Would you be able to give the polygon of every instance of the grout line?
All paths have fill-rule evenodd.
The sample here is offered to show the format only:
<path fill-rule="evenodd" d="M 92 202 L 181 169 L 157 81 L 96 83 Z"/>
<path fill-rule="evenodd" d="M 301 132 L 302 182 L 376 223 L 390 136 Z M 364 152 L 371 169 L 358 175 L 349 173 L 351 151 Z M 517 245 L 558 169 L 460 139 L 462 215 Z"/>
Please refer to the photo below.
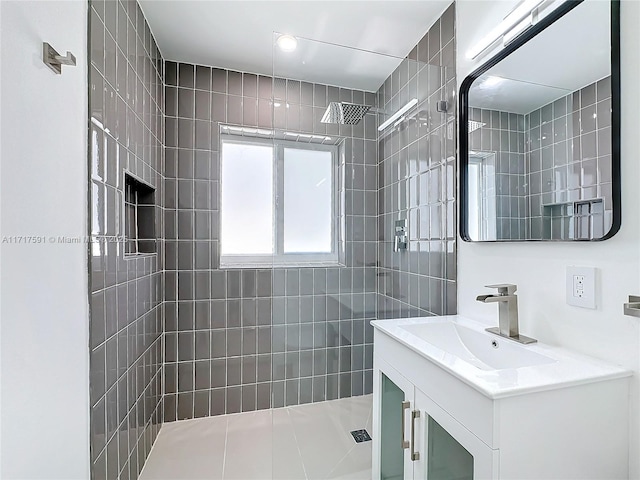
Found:
<path fill-rule="evenodd" d="M 355 447 L 355 445 L 352 445 L 352 446 L 347 452 L 335 465 L 330 471 L 328 475 L 328 478 L 332 478 L 332 475 L 340 464 L 347 458 L 348 458 Z"/>
<path fill-rule="evenodd" d="M 224 476 L 226 465 L 227 448 L 228 444 L 228 435 L 229 419 L 227 418 L 225 422 L 225 444 L 224 448 L 223 461 L 221 474 L 221 478 L 224 479 Z"/>
<path fill-rule="evenodd" d="M 338 407 L 338 403 L 343 404 L 348 404 L 350 399 L 355 398 L 360 398 L 360 396 L 356 397 L 350 397 L 347 399 L 339 399 L 323 402 L 327 408 L 335 413 L 335 409 Z M 331 475 L 344 460 L 349 457 L 352 452 L 357 444 L 354 443 L 349 449 L 340 459 L 329 472 L 328 478 L 331 478 Z M 350 439 L 353 439 L 348 430 L 345 435 Z M 367 419 L 371 416 L 372 406 L 372 401 Z M 342 432 L 338 425 L 336 425 L 337 431 Z M 331 415 L 331 418 L 338 418 L 333 415 Z M 364 427 L 362 428 L 366 428 L 366 421 Z M 347 400 L 343 402 L 342 400 Z"/>
<path fill-rule="evenodd" d="M 148 463 L 148 459 L 150 458 L 154 451 L 158 442 L 157 442 L 160 435 L 162 431 L 162 424 L 161 424 L 158 430 L 156 437 L 152 443 L 151 448 L 148 455 L 146 457 L 142 468 L 138 477 L 139 478 L 141 478 L 145 468 L 146 467 Z M 123 470 L 118 473 L 120 474 L 124 471 L 124 467 Z M 146 428 L 150 428 L 150 425 L 149 427 Z"/>
<path fill-rule="evenodd" d="M 286 407 L 287 417 L 291 426 L 296 447 L 302 466 L 305 477 L 305 480 L 309 479 L 306 468 L 304 459 L 301 452 L 295 429 L 293 420 L 291 419 L 290 412 L 290 407 Z M 273 474 L 273 465 L 272 467 L 272 476 Z M 273 429 L 272 431 L 272 438 L 273 436 Z M 273 420 L 272 425 L 273 427 Z"/>

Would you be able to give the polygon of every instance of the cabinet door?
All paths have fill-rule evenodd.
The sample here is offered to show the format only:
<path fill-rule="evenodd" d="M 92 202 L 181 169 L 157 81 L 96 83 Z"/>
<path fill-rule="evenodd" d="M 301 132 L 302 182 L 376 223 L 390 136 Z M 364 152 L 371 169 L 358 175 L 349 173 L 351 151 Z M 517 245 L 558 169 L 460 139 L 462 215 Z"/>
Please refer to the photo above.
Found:
<path fill-rule="evenodd" d="M 473 480 L 497 478 L 498 451 L 490 448 L 436 404 L 427 395 L 415 388 L 415 406 L 419 416 L 413 415 L 415 439 L 412 454 L 419 457 L 414 463 L 414 479 L 443 480 Z"/>
<path fill-rule="evenodd" d="M 374 406 L 373 439 L 373 469 L 374 477 L 383 480 L 400 480 L 413 478 L 413 463 L 409 454 L 411 430 L 411 412 L 414 408 L 413 385 L 394 369 L 383 362 L 377 362 L 374 368 Z"/>

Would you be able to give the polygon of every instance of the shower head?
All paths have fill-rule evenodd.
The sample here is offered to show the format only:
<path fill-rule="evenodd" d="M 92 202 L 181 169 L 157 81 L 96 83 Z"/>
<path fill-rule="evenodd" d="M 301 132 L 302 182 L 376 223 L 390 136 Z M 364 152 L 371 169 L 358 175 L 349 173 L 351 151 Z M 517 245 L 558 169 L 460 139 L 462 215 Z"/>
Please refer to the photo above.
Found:
<path fill-rule="evenodd" d="M 470 133 L 486 125 L 486 123 L 479 122 L 477 121 L 469 120 L 468 123 L 468 133 Z"/>
<path fill-rule="evenodd" d="M 362 120 L 364 116 L 371 108 L 371 106 L 344 102 L 330 102 L 321 120 L 322 123 L 344 124 L 353 125 L 357 124 Z"/>

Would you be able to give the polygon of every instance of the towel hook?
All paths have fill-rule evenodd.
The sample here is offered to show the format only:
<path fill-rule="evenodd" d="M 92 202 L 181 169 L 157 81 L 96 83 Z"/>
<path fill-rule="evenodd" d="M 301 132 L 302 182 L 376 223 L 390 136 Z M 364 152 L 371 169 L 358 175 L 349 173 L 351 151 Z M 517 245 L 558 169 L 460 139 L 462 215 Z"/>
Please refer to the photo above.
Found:
<path fill-rule="evenodd" d="M 61 56 L 48 42 L 43 42 L 43 61 L 55 74 L 62 74 L 62 65 L 76 66 L 76 57 L 71 52 L 67 51 L 66 56 Z"/>

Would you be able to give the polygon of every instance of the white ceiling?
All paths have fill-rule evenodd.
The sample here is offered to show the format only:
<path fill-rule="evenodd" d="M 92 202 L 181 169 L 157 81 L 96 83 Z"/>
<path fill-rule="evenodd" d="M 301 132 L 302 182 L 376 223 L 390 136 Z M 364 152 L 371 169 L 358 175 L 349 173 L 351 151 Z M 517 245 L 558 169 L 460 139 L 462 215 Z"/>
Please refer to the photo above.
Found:
<path fill-rule="evenodd" d="M 500 84 L 491 84 L 491 80 L 496 78 L 491 75 L 483 76 L 474 83 L 469 95 L 469 102 L 472 107 L 522 114 L 527 114 L 562 97 L 570 94 L 573 90 L 564 89 L 500 77 Z"/>
<path fill-rule="evenodd" d="M 396 57 L 404 58 L 445 10 L 452 0 L 394 1 L 332 1 L 310 0 L 299 1 L 187 0 L 140 0 L 140 4 L 165 59 L 212 66 L 268 75 L 273 75 L 273 33 L 278 32 Z M 289 66 L 279 65 L 292 78 L 328 83 L 319 79 L 330 77 L 331 84 L 370 91 L 376 90 L 393 71 L 399 61 L 393 58 L 376 57 L 372 56 L 365 63 L 368 74 L 359 79 L 352 69 L 344 68 L 363 56 L 350 58 L 344 50 L 339 62 L 334 55 L 322 54 L 305 64 L 304 79 L 296 75 L 296 70 Z M 325 63 L 322 58 L 333 61 Z"/>
<path fill-rule="evenodd" d="M 471 106 L 526 114 L 563 96 L 610 75 L 611 71 L 610 40 L 610 3 L 598 0 L 586 0 L 524 45 L 489 70 L 475 82 L 470 92 L 469 99 Z M 506 79 L 492 87 L 482 86 L 482 80 L 492 76 Z"/>
<path fill-rule="evenodd" d="M 346 88 L 375 92 L 402 61 L 401 57 L 392 56 L 305 39 L 299 37 L 296 50 L 292 52 L 284 52 L 276 47 L 273 52 L 273 73 L 274 77 L 288 78 Z"/>

